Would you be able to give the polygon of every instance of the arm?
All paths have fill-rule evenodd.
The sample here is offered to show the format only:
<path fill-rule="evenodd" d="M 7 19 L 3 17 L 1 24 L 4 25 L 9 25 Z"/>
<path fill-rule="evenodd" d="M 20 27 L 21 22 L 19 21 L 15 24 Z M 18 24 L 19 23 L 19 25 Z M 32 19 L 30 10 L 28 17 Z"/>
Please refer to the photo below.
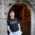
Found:
<path fill-rule="evenodd" d="M 18 25 L 20 33 L 22 34 L 21 27 L 20 26 L 20 22 Z"/>
<path fill-rule="evenodd" d="M 20 23 L 18 23 L 18 26 L 21 31 Z"/>
<path fill-rule="evenodd" d="M 10 26 L 8 26 L 8 30 L 10 33 Z"/>
<path fill-rule="evenodd" d="M 7 28 L 10 33 L 10 24 L 8 18 L 7 20 L 7 26 L 8 24 Z"/>
<path fill-rule="evenodd" d="M 18 25 L 20 31 L 21 30 L 20 23 L 18 19 L 17 20 Z"/>

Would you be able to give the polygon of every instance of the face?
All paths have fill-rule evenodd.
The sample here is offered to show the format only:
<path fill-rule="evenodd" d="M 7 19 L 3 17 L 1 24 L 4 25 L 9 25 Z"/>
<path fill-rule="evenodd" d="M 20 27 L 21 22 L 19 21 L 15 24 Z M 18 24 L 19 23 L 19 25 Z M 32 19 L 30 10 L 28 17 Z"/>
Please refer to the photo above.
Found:
<path fill-rule="evenodd" d="M 14 11 L 13 13 L 12 11 L 10 14 L 10 18 L 11 16 L 13 18 L 15 15 Z"/>

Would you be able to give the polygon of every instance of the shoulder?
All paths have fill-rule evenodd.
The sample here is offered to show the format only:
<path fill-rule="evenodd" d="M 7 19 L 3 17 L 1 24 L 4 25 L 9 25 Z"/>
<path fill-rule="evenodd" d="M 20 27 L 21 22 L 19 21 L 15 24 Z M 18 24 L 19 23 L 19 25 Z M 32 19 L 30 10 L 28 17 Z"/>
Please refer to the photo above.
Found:
<path fill-rule="evenodd" d="M 11 21 L 9 20 L 11 19 L 7 19 L 7 22 Z"/>
<path fill-rule="evenodd" d="M 17 20 L 18 20 L 18 18 L 14 18 Z"/>

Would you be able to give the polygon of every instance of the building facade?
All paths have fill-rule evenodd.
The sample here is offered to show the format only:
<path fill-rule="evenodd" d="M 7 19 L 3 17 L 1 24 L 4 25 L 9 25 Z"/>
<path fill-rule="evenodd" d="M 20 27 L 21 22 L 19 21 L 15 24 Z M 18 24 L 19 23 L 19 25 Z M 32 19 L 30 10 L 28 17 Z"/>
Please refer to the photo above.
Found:
<path fill-rule="evenodd" d="M 21 2 L 19 1 L 27 3 L 30 7 L 31 11 L 31 35 L 35 35 L 35 0 L 26 0 L 28 1 L 24 0 L 26 1 L 20 0 L 0 0 L 0 35 L 8 35 L 7 32 L 7 21 L 6 23 L 7 19 L 7 15 L 9 10 L 16 2 Z M 28 4 L 28 2 L 29 2 L 29 3 Z"/>

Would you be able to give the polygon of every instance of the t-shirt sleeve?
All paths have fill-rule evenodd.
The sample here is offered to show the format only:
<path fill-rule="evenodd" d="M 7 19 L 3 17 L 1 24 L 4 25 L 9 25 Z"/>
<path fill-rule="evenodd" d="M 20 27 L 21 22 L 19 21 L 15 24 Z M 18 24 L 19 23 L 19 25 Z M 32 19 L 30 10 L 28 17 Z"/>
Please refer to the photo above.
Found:
<path fill-rule="evenodd" d="M 9 20 L 7 20 L 7 25 L 10 26 Z"/>
<path fill-rule="evenodd" d="M 20 23 L 18 19 L 17 18 L 18 24 Z"/>

